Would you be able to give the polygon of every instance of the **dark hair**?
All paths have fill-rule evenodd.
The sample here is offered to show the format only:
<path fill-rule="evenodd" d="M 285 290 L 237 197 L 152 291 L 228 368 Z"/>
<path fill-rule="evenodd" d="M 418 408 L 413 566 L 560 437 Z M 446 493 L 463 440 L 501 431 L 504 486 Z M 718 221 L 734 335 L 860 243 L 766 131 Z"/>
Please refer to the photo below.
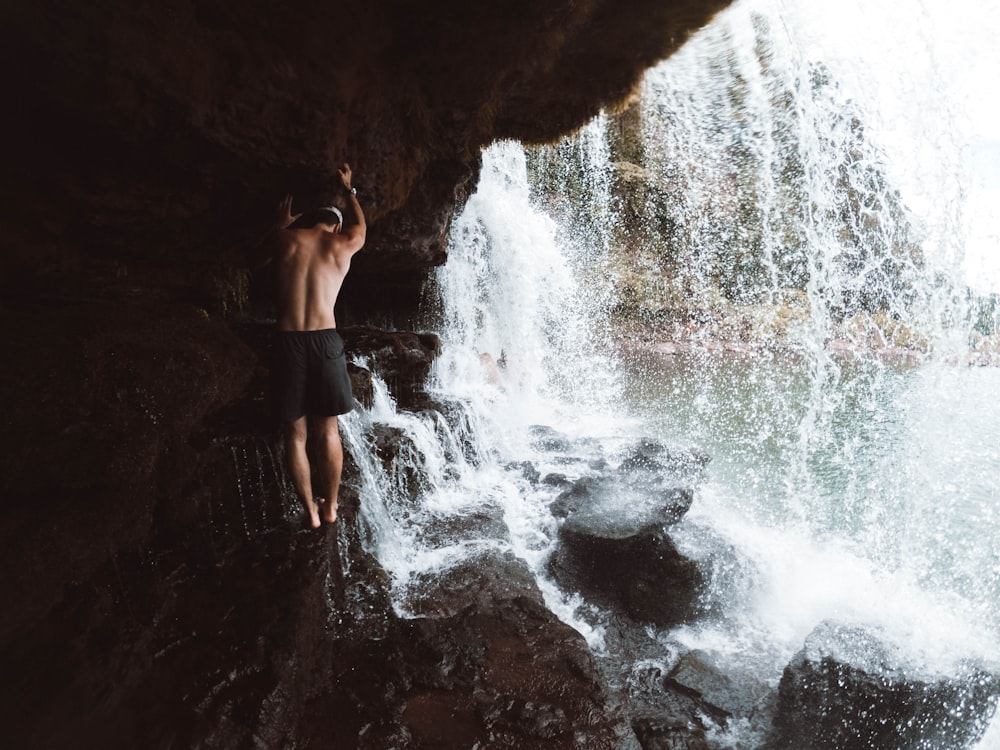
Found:
<path fill-rule="evenodd" d="M 342 223 L 335 213 L 325 208 L 318 208 L 306 211 L 287 227 L 289 229 L 309 229 L 321 224 L 336 225 Z"/>

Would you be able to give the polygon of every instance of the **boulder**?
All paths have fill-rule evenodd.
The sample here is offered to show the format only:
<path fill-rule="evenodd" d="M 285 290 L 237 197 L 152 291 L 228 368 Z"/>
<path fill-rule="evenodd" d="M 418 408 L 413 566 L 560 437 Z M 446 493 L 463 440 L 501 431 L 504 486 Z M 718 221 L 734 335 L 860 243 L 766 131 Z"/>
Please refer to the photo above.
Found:
<path fill-rule="evenodd" d="M 371 441 L 375 456 L 379 459 L 385 474 L 391 482 L 394 501 L 398 503 L 408 503 L 412 506 L 416 505 L 421 494 L 429 489 L 431 485 L 427 469 L 423 461 L 423 457 L 410 432 L 403 427 L 384 423 L 374 423 L 371 428 Z"/>
<path fill-rule="evenodd" d="M 563 586 L 623 609 L 631 618 L 664 626 L 675 625 L 692 617 L 705 581 L 697 565 L 678 551 L 667 529 L 682 518 L 692 504 L 694 484 L 707 460 L 692 451 L 670 451 L 654 441 L 643 440 L 631 447 L 618 467 L 600 475 L 582 477 L 553 501 L 552 512 L 565 519 L 559 530 L 559 545 L 548 563 L 551 574 Z"/>
<path fill-rule="evenodd" d="M 573 515 L 578 522 L 604 528 L 604 533 L 622 535 L 652 523 L 674 524 L 682 518 L 693 501 L 693 489 L 688 487 L 654 486 L 649 483 L 635 484 L 624 482 L 613 476 L 586 476 L 575 481 L 551 502 L 550 509 L 555 517 L 566 518 Z M 559 482 L 552 478 L 551 483 L 557 487 Z"/>
<path fill-rule="evenodd" d="M 573 443 L 569 438 L 550 426 L 544 425 L 532 425 L 529 429 L 529 434 L 531 438 L 533 448 L 539 451 L 550 453 L 570 453 L 573 449 Z"/>
<path fill-rule="evenodd" d="M 449 568 L 417 574 L 406 588 L 405 597 L 407 610 L 414 615 L 433 617 L 452 616 L 472 605 L 485 607 L 497 602 L 510 601 L 520 597 L 528 597 L 540 604 L 544 603 L 534 575 L 525 562 L 509 551 L 503 552 L 496 549 L 488 549 L 477 555 L 471 556 Z"/>
<path fill-rule="evenodd" d="M 676 717 L 640 717 L 632 721 L 632 728 L 643 750 L 711 750 L 711 746 L 708 742 L 704 728 L 683 716 Z"/>
<path fill-rule="evenodd" d="M 638 661 L 633 667 L 626 681 L 628 710 L 632 729 L 644 750 L 708 750 L 711 746 L 706 733 L 723 729 L 729 717 L 728 713 L 704 699 L 698 691 L 684 686 L 667 676 L 668 667 L 661 658 L 654 657 Z M 662 645 L 657 649 L 662 657 Z M 669 673 L 678 671 L 675 666 Z"/>
<path fill-rule="evenodd" d="M 767 746 L 771 750 L 869 750 L 873 748 L 947 748 L 957 750 L 974 746 L 986 730 L 1000 696 L 1000 673 L 972 664 L 963 665 L 956 676 L 931 674 L 908 662 L 899 649 L 878 636 L 878 630 L 826 621 L 812 631 L 803 648 L 785 669 L 781 680 L 773 734 Z"/>
<path fill-rule="evenodd" d="M 434 547 L 465 543 L 480 543 L 486 540 L 510 543 L 510 533 L 504 517 L 504 510 L 498 501 L 490 499 L 478 502 L 458 512 L 436 517 L 422 523 L 421 534 L 422 542 Z"/>
<path fill-rule="evenodd" d="M 669 449 L 655 441 L 644 439 L 630 447 L 616 469 L 584 476 L 559 495 L 550 508 L 557 517 L 566 517 L 571 514 L 590 519 L 586 523 L 607 526 L 609 533 L 621 535 L 656 522 L 670 525 L 680 520 L 690 507 L 693 500 L 694 488 L 702 476 L 709 457 L 694 450 Z"/>
<path fill-rule="evenodd" d="M 520 473 L 523 478 L 533 485 L 538 484 L 541 478 L 538 468 L 530 461 L 509 462 L 506 467 L 508 471 L 515 471 Z"/>
<path fill-rule="evenodd" d="M 621 609 L 634 619 L 667 627 L 689 620 L 696 611 L 703 578 L 697 565 L 679 552 L 662 524 L 651 524 L 627 533 L 619 526 L 591 516 L 571 517 L 560 527 L 558 547 L 550 559 L 548 569 L 556 581 L 566 589 L 581 592 L 598 603 Z"/>
<path fill-rule="evenodd" d="M 665 687 L 689 696 L 698 701 L 702 714 L 711 717 L 722 726 L 728 727 L 735 723 L 741 726 L 744 734 L 763 738 L 770 727 L 774 714 L 776 698 L 776 690 L 755 673 L 743 669 L 720 665 L 719 660 L 710 652 L 696 649 L 684 653 L 669 672 L 665 680 Z"/>
<path fill-rule="evenodd" d="M 405 695 L 402 720 L 413 747 L 505 747 L 561 747 L 614 748 L 620 721 L 609 705 L 594 660 L 583 638 L 548 610 L 527 564 L 510 553 L 488 550 L 449 569 L 418 575 L 407 591 L 407 602 L 412 614 L 420 616 L 399 633 L 406 639 L 389 645 L 399 650 L 399 660 L 408 667 L 411 683 Z"/>

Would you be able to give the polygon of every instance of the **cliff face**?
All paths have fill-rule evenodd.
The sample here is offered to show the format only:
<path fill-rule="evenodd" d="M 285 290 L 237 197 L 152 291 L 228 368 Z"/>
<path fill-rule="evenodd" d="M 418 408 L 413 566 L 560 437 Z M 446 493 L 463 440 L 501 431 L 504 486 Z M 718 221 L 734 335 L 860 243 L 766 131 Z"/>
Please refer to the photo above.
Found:
<path fill-rule="evenodd" d="M 368 251 L 358 260 L 358 274 L 419 269 L 444 262 L 447 221 L 473 180 L 480 146 L 499 138 L 550 140 L 627 95 L 643 69 L 677 48 L 724 0 L 485 2 L 293 3 L 273 4 L 214 0 L 206 3 L 45 3 L 5 8 L 3 59 L 9 101 L 4 178 L 9 199 L 3 266 L 5 295 L 36 292 L 23 284 L 27 271 L 42 288 L 72 272 L 75 284 L 94 276 L 195 286 L 258 235 L 278 200 L 288 191 L 309 205 L 329 197 L 340 161 L 351 162 L 373 228 Z M 198 289 L 211 298 L 219 290 Z"/>
<path fill-rule="evenodd" d="M 240 325 L 254 281 L 245 254 L 268 226 L 274 205 L 289 192 L 302 207 L 330 199 L 341 161 L 350 161 L 371 231 L 342 296 L 341 322 L 406 316 L 428 269 L 445 261 L 449 218 L 475 183 L 480 147 L 498 138 L 549 140 L 626 97 L 643 70 L 684 43 L 726 0 L 514 0 L 361 3 L 123 2 L 45 2 L 8 4 L 0 11 L 0 62 L 9 104 L 3 125 L 5 209 L 0 220 L 0 324 L 5 360 L 0 372 L 0 525 L 4 538 L 0 587 L 6 602 L 0 625 L 0 662 L 11 679 L 0 703 L 22 746 L 62 746 L 90 733 L 109 746 L 168 745 L 232 747 L 280 722 L 294 734 L 297 718 L 324 714 L 326 704 L 356 688 L 318 689 L 334 667 L 298 668 L 329 612 L 301 601 L 325 596 L 321 574 L 300 572 L 319 553 L 313 539 L 289 538 L 279 509 L 251 529 L 231 462 L 250 435 L 265 434 L 262 350 Z M 419 680 L 409 673 L 379 682 L 387 694 L 405 695 Z M 394 623 L 375 573 L 365 601 Z M 165 707 L 141 727 L 122 718 L 152 704 Z M 226 608 L 232 592 L 266 611 Z M 521 606 L 524 619 L 549 622 L 534 604 Z M 277 598 L 267 577 L 274 571 L 288 584 Z M 352 584 L 341 582 L 325 595 L 346 600 Z M 340 542 L 362 555 L 346 521 Z M 229 511 L 244 520 L 231 529 L 218 519 Z M 278 503 L 278 481 L 257 501 Z M 274 633 L 285 665 L 263 643 Z M 431 703 L 446 693 L 426 677 Z M 404 711 L 398 702 L 383 709 L 382 718 Z M 349 647 L 326 647 L 324 659 Z"/>

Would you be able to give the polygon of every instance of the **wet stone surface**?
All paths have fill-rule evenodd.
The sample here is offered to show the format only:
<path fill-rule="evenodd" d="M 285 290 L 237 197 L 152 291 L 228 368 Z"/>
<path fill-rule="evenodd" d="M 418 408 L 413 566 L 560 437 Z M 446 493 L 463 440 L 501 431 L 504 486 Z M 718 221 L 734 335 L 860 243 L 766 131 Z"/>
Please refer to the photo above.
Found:
<path fill-rule="evenodd" d="M 877 630 L 825 621 L 810 634 L 803 649 L 786 668 L 780 683 L 778 705 L 773 734 L 767 746 L 769 750 L 857 750 L 878 747 L 968 748 L 974 746 L 984 733 L 1000 697 L 1000 670 L 968 663 L 959 677 L 944 677 L 928 674 L 908 663 L 898 648 L 881 638 Z"/>
<path fill-rule="evenodd" d="M 584 476 L 557 497 L 550 508 L 554 515 L 565 518 L 572 515 L 578 524 L 594 526 L 595 532 L 608 536 L 627 536 L 652 523 L 673 524 L 680 520 L 693 502 L 694 488 L 701 479 L 708 458 L 694 451 L 669 449 L 653 441 L 643 440 L 631 448 L 615 470 L 595 463 L 596 474 Z"/>
<path fill-rule="evenodd" d="M 669 450 L 654 441 L 643 440 L 630 447 L 617 468 L 607 467 L 581 478 L 557 496 L 550 507 L 554 515 L 564 519 L 559 528 L 559 543 L 550 560 L 548 570 L 555 580 L 566 589 L 583 593 L 591 601 L 620 610 L 635 620 L 670 627 L 694 616 L 705 578 L 695 563 L 680 553 L 669 534 L 669 527 L 679 521 L 690 507 L 696 485 L 707 459 L 691 451 Z"/>
<path fill-rule="evenodd" d="M 437 547 L 465 542 L 480 543 L 510 542 L 510 536 L 508 528 L 503 516 L 503 509 L 496 500 L 488 500 L 476 504 L 460 513 L 434 517 L 429 520 L 422 521 L 421 530 L 421 541 L 431 547 Z"/>
<path fill-rule="evenodd" d="M 750 725 L 760 730 L 768 726 L 773 716 L 775 695 L 772 688 L 754 674 L 723 669 L 711 653 L 699 650 L 692 650 L 683 654 L 667 675 L 665 684 L 698 699 L 707 714 L 716 719 L 719 724 L 725 724 L 734 717 L 747 720 Z"/>
<path fill-rule="evenodd" d="M 560 530 L 560 545 L 549 561 L 549 572 L 562 586 L 570 590 L 583 592 L 587 598 L 614 609 L 619 609 L 635 620 L 668 627 L 690 620 L 697 613 L 697 604 L 704 578 L 695 563 L 683 556 L 662 526 L 656 525 L 645 527 L 628 536 L 605 536 L 574 528 L 568 522 Z"/>

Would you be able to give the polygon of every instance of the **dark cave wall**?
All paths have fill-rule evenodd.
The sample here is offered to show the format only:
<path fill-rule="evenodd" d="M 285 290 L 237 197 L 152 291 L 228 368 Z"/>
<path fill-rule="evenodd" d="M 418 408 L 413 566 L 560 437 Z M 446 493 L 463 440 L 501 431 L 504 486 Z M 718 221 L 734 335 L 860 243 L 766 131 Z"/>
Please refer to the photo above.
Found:
<path fill-rule="evenodd" d="M 6 123 L 4 184 L 10 205 L 3 233 L 3 290 L 8 297 L 25 291 L 24 276 L 37 276 L 43 288 L 70 271 L 79 278 L 199 287 L 204 270 L 218 270 L 258 237 L 277 201 L 288 191 L 307 203 L 328 199 L 340 161 L 350 161 L 372 229 L 367 252 L 358 258 L 357 274 L 415 270 L 442 263 L 449 217 L 474 183 L 480 147 L 500 137 L 543 142 L 576 127 L 604 106 L 624 99 L 645 67 L 668 54 L 724 4 L 723 0 L 550 0 L 351 3 L 117 2 L 5 4 L 1 60 L 12 110 Z"/>

